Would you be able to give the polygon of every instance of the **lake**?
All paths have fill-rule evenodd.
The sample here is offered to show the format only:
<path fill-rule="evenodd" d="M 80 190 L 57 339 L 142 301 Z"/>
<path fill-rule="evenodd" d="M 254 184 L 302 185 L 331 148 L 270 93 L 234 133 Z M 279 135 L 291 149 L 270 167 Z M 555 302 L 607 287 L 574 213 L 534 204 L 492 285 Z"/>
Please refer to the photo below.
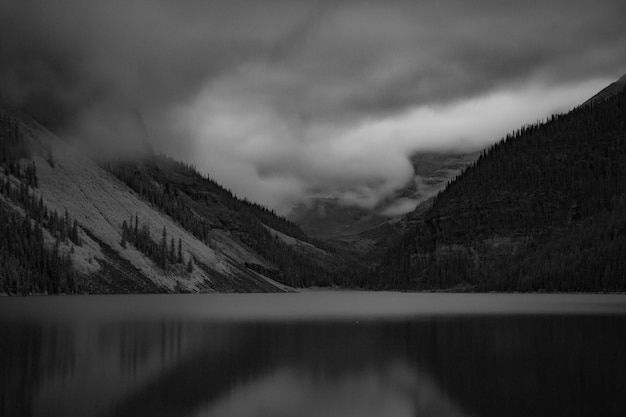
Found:
<path fill-rule="evenodd" d="M 0 299 L 0 416 L 203 416 L 220 417 L 279 416 L 309 417 L 372 416 L 621 416 L 626 415 L 626 295 L 487 294 L 421 294 L 318 291 L 293 294 L 246 294 L 20 297 Z"/>

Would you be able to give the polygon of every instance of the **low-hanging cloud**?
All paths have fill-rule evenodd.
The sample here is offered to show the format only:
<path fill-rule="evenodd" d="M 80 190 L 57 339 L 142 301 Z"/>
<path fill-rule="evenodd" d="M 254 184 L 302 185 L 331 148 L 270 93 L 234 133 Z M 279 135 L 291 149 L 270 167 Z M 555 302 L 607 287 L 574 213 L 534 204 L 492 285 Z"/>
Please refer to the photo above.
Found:
<path fill-rule="evenodd" d="M 467 152 L 487 146 L 505 135 L 513 127 L 541 119 L 559 109 L 565 103 L 579 103 L 607 82 L 593 80 L 582 84 L 547 87 L 539 85 L 526 88 L 496 91 L 474 98 L 436 107 L 416 106 L 394 116 L 368 119 L 350 124 L 304 124 L 276 114 L 274 108 L 255 103 L 245 96 L 238 98 L 216 88 L 200 93 L 197 101 L 184 111 L 183 127 L 195 132 L 197 155 L 194 163 L 215 168 L 218 174 L 226 174 L 218 179 L 255 200 L 270 205 L 277 201 L 285 203 L 284 210 L 304 196 L 338 197 L 340 203 L 372 207 L 414 178 L 414 171 L 406 155 L 419 151 L 452 151 Z"/>
<path fill-rule="evenodd" d="M 21 109 L 62 134 L 105 141 L 123 126 L 124 114 L 135 109 L 142 112 L 155 149 L 193 163 L 239 194 L 284 211 L 292 204 L 315 195 L 335 196 L 345 203 L 371 207 L 411 179 L 413 172 L 406 155 L 421 149 L 474 149 L 488 144 L 523 123 L 571 108 L 626 71 L 626 28 L 623 24 L 626 6 L 623 1 L 600 0 L 592 7 L 585 1 L 518 2 L 493 0 L 421 2 L 408 1 L 250 0 L 173 2 L 166 0 L 101 1 L 83 0 L 6 0 L 0 4 L 0 105 Z"/>

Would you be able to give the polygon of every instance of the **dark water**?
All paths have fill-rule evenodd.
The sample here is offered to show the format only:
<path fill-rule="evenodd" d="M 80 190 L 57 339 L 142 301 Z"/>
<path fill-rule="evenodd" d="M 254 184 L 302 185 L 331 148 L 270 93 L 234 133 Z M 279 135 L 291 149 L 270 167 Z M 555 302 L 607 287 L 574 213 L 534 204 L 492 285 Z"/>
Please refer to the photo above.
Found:
<path fill-rule="evenodd" d="M 53 297 L 0 299 L 0 416 L 360 416 L 626 416 L 626 296 L 616 295 L 472 295 L 367 293 L 322 293 L 259 295 Z"/>

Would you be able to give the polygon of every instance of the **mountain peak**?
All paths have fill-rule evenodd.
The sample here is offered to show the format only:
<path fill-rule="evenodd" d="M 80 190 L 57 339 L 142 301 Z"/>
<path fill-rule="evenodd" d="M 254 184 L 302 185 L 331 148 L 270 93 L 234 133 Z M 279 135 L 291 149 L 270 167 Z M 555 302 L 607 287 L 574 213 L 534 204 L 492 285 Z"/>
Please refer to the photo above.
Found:
<path fill-rule="evenodd" d="M 595 104 L 596 102 L 605 100 L 614 95 L 622 91 L 623 88 L 626 87 L 626 74 L 625 74 L 617 80 L 606 87 L 589 99 L 582 104 L 583 106 L 591 104 Z"/>

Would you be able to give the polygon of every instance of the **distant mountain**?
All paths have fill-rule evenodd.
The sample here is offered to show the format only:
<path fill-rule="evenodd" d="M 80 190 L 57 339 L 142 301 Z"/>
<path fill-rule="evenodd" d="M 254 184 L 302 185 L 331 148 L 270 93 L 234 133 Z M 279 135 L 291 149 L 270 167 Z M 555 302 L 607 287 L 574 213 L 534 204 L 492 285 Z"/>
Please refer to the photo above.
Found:
<path fill-rule="evenodd" d="M 299 204 L 292 209 L 287 218 L 297 224 L 305 231 L 310 234 L 324 238 L 351 235 L 357 234 L 370 227 L 377 225 L 387 220 L 377 210 L 364 208 L 356 205 L 345 205 L 337 197 L 315 197 L 307 204 Z"/>
<path fill-rule="evenodd" d="M 441 193 L 433 201 L 431 207 L 414 214 L 414 225 L 389 249 L 372 278 L 379 287 L 387 288 L 528 291 L 626 291 L 626 90 L 617 91 L 623 78 L 590 101 L 566 114 L 553 116 L 546 122 L 521 128 L 487 150 Z"/>
<path fill-rule="evenodd" d="M 399 219 L 404 215 L 411 212 L 419 205 L 434 197 L 448 182 L 461 173 L 464 168 L 478 158 L 479 152 L 464 154 L 421 152 L 411 156 L 410 160 L 414 168 L 414 175 L 406 185 L 379 203 L 376 207 L 369 209 L 354 205 L 348 205 L 341 202 L 337 198 L 319 197 L 313 198 L 309 204 L 300 204 L 293 209 L 287 217 L 308 233 L 322 237 L 343 240 L 365 239 L 369 236 L 381 234 L 380 229 L 386 229 L 391 225 L 397 224 Z"/>
<path fill-rule="evenodd" d="M 210 179 L 201 175 L 193 168 L 167 158 L 153 155 L 144 138 L 139 138 L 143 148 L 149 150 L 141 157 L 114 163 L 98 164 L 76 147 L 58 138 L 36 122 L 22 114 L 2 112 L 0 116 L 0 279 L 0 292 L 19 293 L 95 292 L 286 291 L 291 287 L 333 284 L 337 279 L 344 283 L 351 275 L 342 270 L 346 263 L 336 253 L 336 248 L 311 238 L 295 225 L 260 206 L 237 198 Z M 142 130 L 139 118 L 132 121 Z"/>

